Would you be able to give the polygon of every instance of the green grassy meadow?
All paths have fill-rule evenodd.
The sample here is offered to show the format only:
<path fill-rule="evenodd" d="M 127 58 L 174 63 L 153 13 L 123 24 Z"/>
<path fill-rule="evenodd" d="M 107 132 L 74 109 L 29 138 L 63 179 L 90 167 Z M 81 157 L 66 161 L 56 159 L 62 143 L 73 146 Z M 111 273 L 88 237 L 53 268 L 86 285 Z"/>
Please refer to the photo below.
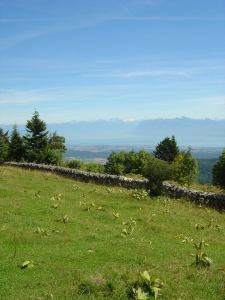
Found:
<path fill-rule="evenodd" d="M 118 187 L 102 186 L 78 182 L 52 174 L 26 170 L 4 166 L 0 166 L 0 299 L 8 300 L 37 299 L 135 299 L 132 295 L 132 289 L 138 279 L 139 272 L 148 271 L 150 275 L 156 274 L 163 283 L 158 299 L 207 300 L 205 299 L 225 300 L 225 214 L 209 208 L 197 206 L 182 199 L 174 200 L 166 197 L 139 199 L 133 197 L 133 191 Z M 203 239 L 208 246 L 204 250 L 213 261 L 210 267 L 201 267 L 194 265 L 196 252 L 193 243 L 199 244 Z M 128 234 L 120 235 L 124 228 Z M 153 295 L 148 299 L 154 299 Z"/>

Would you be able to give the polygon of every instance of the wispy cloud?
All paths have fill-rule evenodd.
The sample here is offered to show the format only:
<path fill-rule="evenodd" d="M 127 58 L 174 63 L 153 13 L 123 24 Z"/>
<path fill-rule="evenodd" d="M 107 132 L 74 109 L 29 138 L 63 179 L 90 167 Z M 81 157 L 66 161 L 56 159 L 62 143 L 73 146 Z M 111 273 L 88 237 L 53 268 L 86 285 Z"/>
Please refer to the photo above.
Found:
<path fill-rule="evenodd" d="M 221 96 L 217 96 L 207 97 L 201 97 L 192 99 L 189 101 L 193 102 L 205 104 L 209 103 L 215 105 L 224 105 L 225 103 L 225 95 Z"/>
<path fill-rule="evenodd" d="M 28 40 L 45 35 L 53 33 L 57 31 L 57 27 L 53 26 L 55 27 L 47 27 L 43 28 L 35 29 L 25 32 L 23 32 L 3 38 L 1 43 L 0 50 L 3 50 L 8 49 L 18 44 L 27 40 Z"/>
<path fill-rule="evenodd" d="M 181 16 L 145 16 L 147 17 L 139 16 L 123 16 L 125 17 L 120 17 L 125 20 L 142 21 L 190 21 L 194 20 L 203 21 L 223 21 L 225 20 L 225 16 Z"/>
<path fill-rule="evenodd" d="M 14 31 L 12 33 L 2 37 L 1 40 L 0 50 L 4 50 L 13 47 L 18 44 L 28 40 L 47 35 L 54 34 L 62 32 L 66 32 L 79 29 L 80 28 L 94 26 L 100 23 L 109 21 L 113 18 L 109 17 L 109 18 L 104 15 L 101 16 L 95 15 L 88 18 L 88 16 L 78 16 L 77 15 L 75 19 L 74 16 L 70 16 L 66 19 L 63 18 L 59 20 L 57 19 L 2 19 L 2 23 L 24 22 L 28 22 L 41 21 L 37 24 L 33 24 L 30 28 L 20 32 L 16 33 L 16 35 Z"/>
<path fill-rule="evenodd" d="M 41 22 L 46 21 L 50 21 L 47 19 L 35 18 L 27 19 L 23 18 L 25 19 L 18 19 L 20 18 L 15 19 L 11 19 L 11 18 L 9 19 L 0 19 L 0 23 L 10 23 L 25 22 L 34 22 L 39 21 Z"/>
<path fill-rule="evenodd" d="M 128 15 L 132 17 L 133 17 L 133 16 L 127 8 L 121 5 L 120 6 L 126 13 Z"/>
<path fill-rule="evenodd" d="M 104 73 L 98 74 L 100 73 L 95 73 L 91 74 L 81 75 L 83 77 L 119 77 L 128 78 L 133 77 L 152 76 L 161 76 L 165 75 L 180 76 L 187 76 L 188 74 L 187 72 L 179 71 L 170 71 L 158 70 L 156 71 L 142 71 L 124 72 L 118 72 Z"/>
<path fill-rule="evenodd" d="M 22 105 L 30 103 L 39 102 L 51 101 L 55 100 L 55 97 L 62 88 L 58 87 L 58 88 L 35 90 L 4 90 L 0 90 L 0 95 L 1 93 L 0 100 L 0 104 L 11 104 Z"/>
<path fill-rule="evenodd" d="M 106 102 L 107 101 L 113 101 L 120 100 L 126 98 L 139 98 L 145 95 L 149 94 L 149 91 L 145 91 L 143 86 L 137 83 L 133 84 L 129 83 L 123 84 L 119 83 L 119 84 L 108 83 L 110 84 L 98 85 L 90 85 L 71 87 L 60 87 L 41 89 L 19 90 L 21 89 L 8 90 L 0 89 L 0 106 L 4 107 L 10 105 L 19 106 L 23 106 L 31 104 L 35 104 L 46 105 L 52 102 L 65 105 L 65 103 L 70 103 L 70 105 L 73 103 L 93 103 L 94 107 L 96 106 L 96 100 L 100 106 L 100 101 Z"/>

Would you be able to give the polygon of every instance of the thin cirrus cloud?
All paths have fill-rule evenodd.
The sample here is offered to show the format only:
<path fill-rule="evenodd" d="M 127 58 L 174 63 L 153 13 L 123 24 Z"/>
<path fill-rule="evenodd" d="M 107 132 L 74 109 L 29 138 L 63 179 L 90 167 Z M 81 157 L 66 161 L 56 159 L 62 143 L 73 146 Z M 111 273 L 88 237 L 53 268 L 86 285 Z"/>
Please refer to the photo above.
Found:
<path fill-rule="evenodd" d="M 81 27 L 85 27 L 94 26 L 100 23 L 111 22 L 115 20 L 134 21 L 186 21 L 190 20 L 207 21 L 225 21 L 225 16 L 188 16 L 184 17 L 176 16 L 146 16 L 148 17 L 139 16 L 115 14 L 96 14 L 90 18 L 87 16 L 77 17 L 75 22 L 71 15 L 64 23 L 62 20 L 60 25 L 58 20 L 50 19 L 42 19 L 38 18 L 28 19 L 24 18 L 18 19 L 1 19 L 0 22 L 3 23 L 29 22 L 33 23 L 36 22 L 40 23 L 53 22 L 58 22 L 58 24 L 50 25 L 46 25 L 42 28 L 36 29 L 31 30 L 27 32 L 9 36 L 3 38 L 1 43 L 0 50 L 4 50 L 13 47 L 19 43 L 38 37 L 65 31 L 73 30 L 77 29 Z"/>
<path fill-rule="evenodd" d="M 205 104 L 208 103 L 210 103 L 214 105 L 224 105 L 225 103 L 225 95 L 221 96 L 211 97 L 202 97 L 196 98 L 189 100 L 192 102 L 201 102 Z"/>
<path fill-rule="evenodd" d="M 15 46 L 18 44 L 28 40 L 32 39 L 45 35 L 50 34 L 55 32 L 57 30 L 54 28 L 45 28 L 43 29 L 38 29 L 30 31 L 25 33 L 21 33 L 3 38 L 2 41 L 0 48 L 0 50 L 5 50 Z"/>
<path fill-rule="evenodd" d="M 28 90 L 30 91 L 22 90 L 0 90 L 1 95 L 0 100 L 0 104 L 14 104 L 21 105 L 29 103 L 51 101 L 56 100 L 56 96 L 61 89 L 59 86 L 58 88 L 54 88 L 37 90 Z"/>
<path fill-rule="evenodd" d="M 6 36 L 1 38 L 1 42 L 0 51 L 8 49 L 13 47 L 22 42 L 42 36 L 54 34 L 62 32 L 65 32 L 78 29 L 84 27 L 91 26 L 96 24 L 104 19 L 99 19 L 95 17 L 93 18 L 84 18 L 78 17 L 75 22 L 73 19 L 69 18 L 67 20 L 61 19 L 63 20 L 51 19 L 3 19 L 2 21 L 3 23 L 24 22 L 32 22 L 36 21 L 39 24 L 34 24 L 32 28 L 24 32 L 20 32 L 16 34 L 15 33 L 9 34 Z M 41 28 L 40 26 L 41 23 Z"/>
<path fill-rule="evenodd" d="M 85 77 L 121 77 L 125 78 L 134 77 L 151 76 L 170 75 L 175 75 L 180 76 L 178 75 L 185 76 L 189 74 L 187 72 L 175 71 L 163 71 L 159 70 L 161 71 L 143 71 L 125 72 L 120 72 L 104 73 L 98 74 L 98 73 L 82 75 L 80 76 Z"/>
<path fill-rule="evenodd" d="M 120 90 L 129 91 L 129 96 L 136 97 L 142 95 L 143 91 L 140 93 L 134 89 L 141 87 L 137 85 L 125 84 L 126 85 L 118 84 L 111 84 L 107 85 L 100 85 L 71 88 L 60 87 L 44 89 L 24 90 L 0 90 L 0 104 L 2 106 L 11 104 L 16 105 L 24 105 L 34 103 L 45 103 L 54 101 L 59 103 L 64 102 L 69 102 L 73 103 L 75 101 L 81 103 L 81 102 L 90 101 L 94 104 L 97 96 L 98 101 L 104 98 L 105 93 L 108 93 L 107 99 L 121 99 Z"/>
<path fill-rule="evenodd" d="M 138 21 L 178 21 L 197 20 L 208 21 L 212 20 L 217 21 L 225 20 L 225 17 L 190 17 L 162 16 L 150 17 L 120 16 L 100 16 L 91 20 L 86 19 L 86 22 L 83 21 L 76 24 L 71 24 L 65 25 L 67 24 L 47 26 L 41 29 L 33 30 L 24 33 L 20 33 L 15 35 L 8 36 L 2 39 L 1 45 L 0 47 L 0 51 L 8 49 L 13 47 L 22 42 L 42 36 L 73 30 L 75 30 L 81 27 L 95 26 L 99 23 L 112 21 L 117 20 L 126 20 L 131 21 L 129 20 Z M 7 23 L 12 22 L 36 22 L 34 21 L 46 22 L 46 20 L 36 19 L 4 19 L 0 21 Z"/>
<path fill-rule="evenodd" d="M 23 105 L 31 103 L 41 103 L 54 101 L 55 102 L 59 101 L 59 102 L 67 100 L 68 101 L 73 101 L 76 99 L 80 101 L 91 98 L 95 95 L 101 94 L 102 90 L 106 90 L 110 88 L 115 88 L 115 86 L 89 86 L 88 88 L 86 87 L 69 88 L 61 87 L 43 89 L 25 90 L 0 90 L 0 104 L 3 105 L 13 104 L 18 105 Z"/>
<path fill-rule="evenodd" d="M 124 20 L 143 21 L 190 21 L 194 20 L 201 21 L 224 21 L 225 19 L 225 17 L 223 16 L 180 16 L 149 16 L 145 17 L 141 16 L 125 16 L 120 18 L 123 18 Z"/>
<path fill-rule="evenodd" d="M 31 22 L 42 21 L 40 22 L 46 21 L 50 21 L 46 19 L 34 18 L 29 19 L 23 18 L 25 19 L 21 18 L 14 19 L 10 18 L 7 18 L 9 19 L 0 19 L 0 23 L 15 23 L 20 22 L 18 23 L 25 22 Z"/>

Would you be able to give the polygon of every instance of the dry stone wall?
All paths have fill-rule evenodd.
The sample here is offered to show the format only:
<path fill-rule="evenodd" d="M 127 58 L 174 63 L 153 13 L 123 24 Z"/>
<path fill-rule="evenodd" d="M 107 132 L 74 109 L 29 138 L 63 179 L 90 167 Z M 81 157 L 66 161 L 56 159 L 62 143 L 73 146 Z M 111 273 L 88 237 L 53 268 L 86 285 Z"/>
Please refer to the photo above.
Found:
<path fill-rule="evenodd" d="M 114 186 L 121 186 L 126 188 L 135 189 L 146 189 L 148 181 L 146 180 L 141 180 L 133 179 L 122 176 L 88 172 L 56 166 L 43 165 L 39 164 L 27 163 L 5 162 L 2 164 L 6 165 L 28 169 L 33 169 L 43 171 L 53 172 L 65 177 L 84 182 L 90 182 L 101 185 Z M 190 190 L 184 187 L 180 187 L 172 184 L 164 183 L 165 190 L 167 195 L 172 198 L 185 198 L 189 201 L 193 201 L 198 204 L 205 205 L 215 208 L 221 211 L 225 209 L 225 195 L 211 193 L 195 190 Z"/>
<path fill-rule="evenodd" d="M 221 194 L 216 194 L 209 192 L 205 192 L 198 190 L 191 190 L 187 188 L 174 185 L 166 183 L 164 183 L 166 194 L 172 198 L 186 198 L 187 200 L 203 206 L 209 206 L 216 209 L 220 211 L 225 211 L 225 195 Z"/>
<path fill-rule="evenodd" d="M 62 176 L 76 180 L 84 182 L 92 182 L 96 184 L 102 185 L 115 186 L 121 186 L 126 188 L 135 189 L 145 189 L 147 184 L 147 180 L 138 180 L 129 178 L 122 176 L 111 175 L 107 174 L 87 172 L 75 169 L 66 168 L 58 166 L 53 166 L 37 164 L 29 163 L 4 162 L 4 165 L 8 165 L 18 167 L 29 169 L 33 169 L 42 171 L 46 171 L 56 173 Z"/>

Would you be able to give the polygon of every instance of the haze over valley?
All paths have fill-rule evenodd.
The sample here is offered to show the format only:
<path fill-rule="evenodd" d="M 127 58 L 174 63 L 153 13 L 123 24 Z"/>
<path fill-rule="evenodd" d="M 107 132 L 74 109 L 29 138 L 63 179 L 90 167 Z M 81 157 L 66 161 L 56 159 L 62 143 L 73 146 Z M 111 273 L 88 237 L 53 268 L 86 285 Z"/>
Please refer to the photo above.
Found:
<path fill-rule="evenodd" d="M 154 147 L 165 137 L 174 135 L 179 146 L 184 147 L 192 146 L 193 147 L 225 147 L 225 119 L 219 120 L 207 119 L 195 119 L 184 117 L 178 117 L 171 119 L 166 119 L 160 118 L 156 119 L 134 120 L 128 121 L 116 118 L 107 120 L 83 121 L 73 121 L 61 123 L 53 123 L 47 124 L 47 130 L 51 133 L 56 131 L 57 134 L 65 137 L 67 146 L 76 145 L 88 146 L 93 145 L 127 146 L 148 147 Z M 26 124 L 22 125 L 18 125 L 18 129 L 21 134 L 22 135 L 26 134 Z M 5 131 L 9 130 L 9 133 L 12 129 L 12 125 L 0 124 L 0 127 Z"/>

